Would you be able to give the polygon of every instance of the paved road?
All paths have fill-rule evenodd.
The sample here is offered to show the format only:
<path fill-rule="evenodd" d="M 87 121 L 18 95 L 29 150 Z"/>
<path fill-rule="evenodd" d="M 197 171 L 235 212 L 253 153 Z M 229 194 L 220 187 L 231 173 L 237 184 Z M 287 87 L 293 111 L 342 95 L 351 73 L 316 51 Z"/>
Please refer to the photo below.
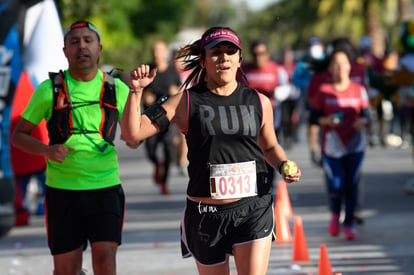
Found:
<path fill-rule="evenodd" d="M 296 160 L 302 169 L 303 179 L 299 184 L 289 185 L 288 190 L 294 216 L 298 216 L 302 219 L 310 260 L 306 262 L 292 262 L 292 242 L 273 244 L 268 274 L 318 274 L 318 268 L 320 245 L 325 243 L 333 271 L 345 274 L 414 274 L 414 196 L 405 194 L 402 189 L 406 181 L 414 176 L 413 163 L 409 150 L 377 147 L 368 149 L 364 167 L 363 188 L 363 208 L 361 214 L 366 222 L 358 227 L 358 238 L 353 241 L 346 241 L 343 236 L 331 237 L 326 230 L 330 217 L 327 206 L 327 197 L 320 169 L 311 165 L 306 144 L 303 141 L 287 152 L 290 158 Z M 148 275 L 197 274 L 193 259 L 182 259 L 180 255 L 179 223 L 184 205 L 186 184 L 186 178 L 179 175 L 177 170 L 173 169 L 170 185 L 172 195 L 162 196 L 158 194 L 158 189 L 151 179 L 152 167 L 146 160 L 143 148 L 131 150 L 118 143 L 120 155 L 120 170 L 124 188 L 126 192 L 126 215 L 123 239 L 118 255 L 118 273 L 122 275 L 144 274 Z M 7 236 L 0 240 L 0 275 L 14 275 L 27 274 L 32 275 L 52 274 L 52 260 L 46 245 L 44 221 L 42 217 L 32 216 L 30 226 L 13 228 Z M 88 247 L 84 257 L 84 266 L 91 270 L 90 251 Z M 293 217 L 287 220 L 293 237 Z M 233 275 L 235 269 L 232 262 Z"/>

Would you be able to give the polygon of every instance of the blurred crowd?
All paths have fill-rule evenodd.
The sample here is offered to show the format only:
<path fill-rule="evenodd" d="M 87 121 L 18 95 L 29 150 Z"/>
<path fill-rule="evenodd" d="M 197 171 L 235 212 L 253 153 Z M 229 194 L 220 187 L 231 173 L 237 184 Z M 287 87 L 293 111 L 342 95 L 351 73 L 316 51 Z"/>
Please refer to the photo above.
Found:
<path fill-rule="evenodd" d="M 320 77 L 327 73 L 329 58 L 334 48 L 338 45 L 345 48 L 352 60 L 350 79 L 361 84 L 365 87 L 369 97 L 371 121 L 367 130 L 369 146 L 398 147 L 402 149 L 408 149 L 410 144 L 412 125 L 412 88 L 405 85 L 402 79 L 410 77 L 408 68 L 399 73 L 403 64 L 410 64 L 406 60 L 413 50 L 408 45 L 404 45 L 404 37 L 401 37 L 399 45 L 394 47 L 388 47 L 380 57 L 372 52 L 373 44 L 370 36 L 363 36 L 359 41 L 353 42 L 347 37 L 336 37 L 329 41 L 324 41 L 317 37 L 310 37 L 302 49 L 294 49 L 290 47 L 279 49 L 269 49 L 264 41 L 252 41 L 250 50 L 251 58 L 243 68 L 244 72 L 247 77 L 247 83 L 268 95 L 274 104 L 275 118 L 275 129 L 284 148 L 289 149 L 300 140 L 297 129 L 306 127 L 311 159 L 316 165 L 320 165 L 319 138 L 315 129 L 308 125 L 309 117 L 309 109 L 320 84 Z M 270 79 L 272 73 L 269 69 L 273 65 L 273 84 Z M 254 74 L 250 73 L 251 67 L 255 67 Z M 258 50 L 259 42 L 262 48 Z"/>

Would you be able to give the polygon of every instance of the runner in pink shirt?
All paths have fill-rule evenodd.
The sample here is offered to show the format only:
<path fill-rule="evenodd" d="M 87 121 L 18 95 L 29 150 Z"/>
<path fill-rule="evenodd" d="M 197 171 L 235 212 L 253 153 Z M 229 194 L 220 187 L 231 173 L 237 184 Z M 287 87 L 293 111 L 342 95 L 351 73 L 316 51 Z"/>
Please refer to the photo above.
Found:
<path fill-rule="evenodd" d="M 342 37 L 340 37 L 333 40 L 327 48 L 328 48 L 327 52 L 338 49 L 342 49 L 350 54 L 351 61 L 350 78 L 351 80 L 364 86 L 367 88 L 368 86 L 368 78 L 365 66 L 357 62 L 356 61 L 355 51 L 349 39 Z M 331 73 L 327 70 L 319 70 L 313 74 L 309 83 L 306 93 L 306 97 L 305 101 L 308 106 L 312 106 L 312 102 L 315 95 L 318 91 L 320 86 L 324 83 L 328 83 L 332 81 Z M 319 125 L 309 125 L 308 133 L 308 137 L 311 154 L 311 158 L 313 162 L 317 164 L 321 164 L 319 160 L 320 150 Z"/>
<path fill-rule="evenodd" d="M 340 48 L 333 51 L 329 60 L 329 71 L 331 75 L 331 81 L 320 85 L 312 100 L 311 111 L 311 124 L 322 126 L 322 140 L 321 144 L 323 165 L 330 199 L 331 221 L 329 225 L 329 233 L 334 236 L 340 233 L 340 217 L 342 198 L 345 202 L 344 234 L 347 239 L 353 239 L 357 236 L 353 226 L 355 209 L 358 202 L 358 187 L 365 150 L 366 140 L 365 128 L 369 123 L 369 100 L 365 87 L 359 83 L 350 80 L 351 58 L 348 51 Z"/>

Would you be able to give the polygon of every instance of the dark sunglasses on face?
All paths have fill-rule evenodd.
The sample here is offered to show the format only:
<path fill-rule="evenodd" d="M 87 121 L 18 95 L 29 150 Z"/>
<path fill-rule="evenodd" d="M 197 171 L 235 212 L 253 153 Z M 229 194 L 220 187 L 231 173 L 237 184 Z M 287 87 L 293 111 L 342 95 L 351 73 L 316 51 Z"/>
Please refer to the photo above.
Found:
<path fill-rule="evenodd" d="M 259 56 L 263 56 L 268 54 L 267 51 L 260 51 L 256 52 L 253 52 L 253 56 L 258 57 Z"/>

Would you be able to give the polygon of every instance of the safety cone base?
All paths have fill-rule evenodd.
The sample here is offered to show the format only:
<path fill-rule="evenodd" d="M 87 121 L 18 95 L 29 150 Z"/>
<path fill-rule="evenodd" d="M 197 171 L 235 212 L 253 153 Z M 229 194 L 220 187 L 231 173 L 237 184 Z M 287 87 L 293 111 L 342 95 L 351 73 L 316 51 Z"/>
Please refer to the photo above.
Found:
<path fill-rule="evenodd" d="M 276 204 L 275 214 L 276 228 L 276 238 L 275 242 L 281 243 L 290 242 L 292 241 L 292 239 L 289 225 L 288 220 L 282 209 L 280 208 L 278 204 Z"/>
<path fill-rule="evenodd" d="M 302 223 L 302 220 L 300 216 L 295 216 L 294 223 L 294 236 L 293 240 L 292 261 L 295 262 L 308 262 L 310 259 L 309 255 L 305 236 Z"/>

